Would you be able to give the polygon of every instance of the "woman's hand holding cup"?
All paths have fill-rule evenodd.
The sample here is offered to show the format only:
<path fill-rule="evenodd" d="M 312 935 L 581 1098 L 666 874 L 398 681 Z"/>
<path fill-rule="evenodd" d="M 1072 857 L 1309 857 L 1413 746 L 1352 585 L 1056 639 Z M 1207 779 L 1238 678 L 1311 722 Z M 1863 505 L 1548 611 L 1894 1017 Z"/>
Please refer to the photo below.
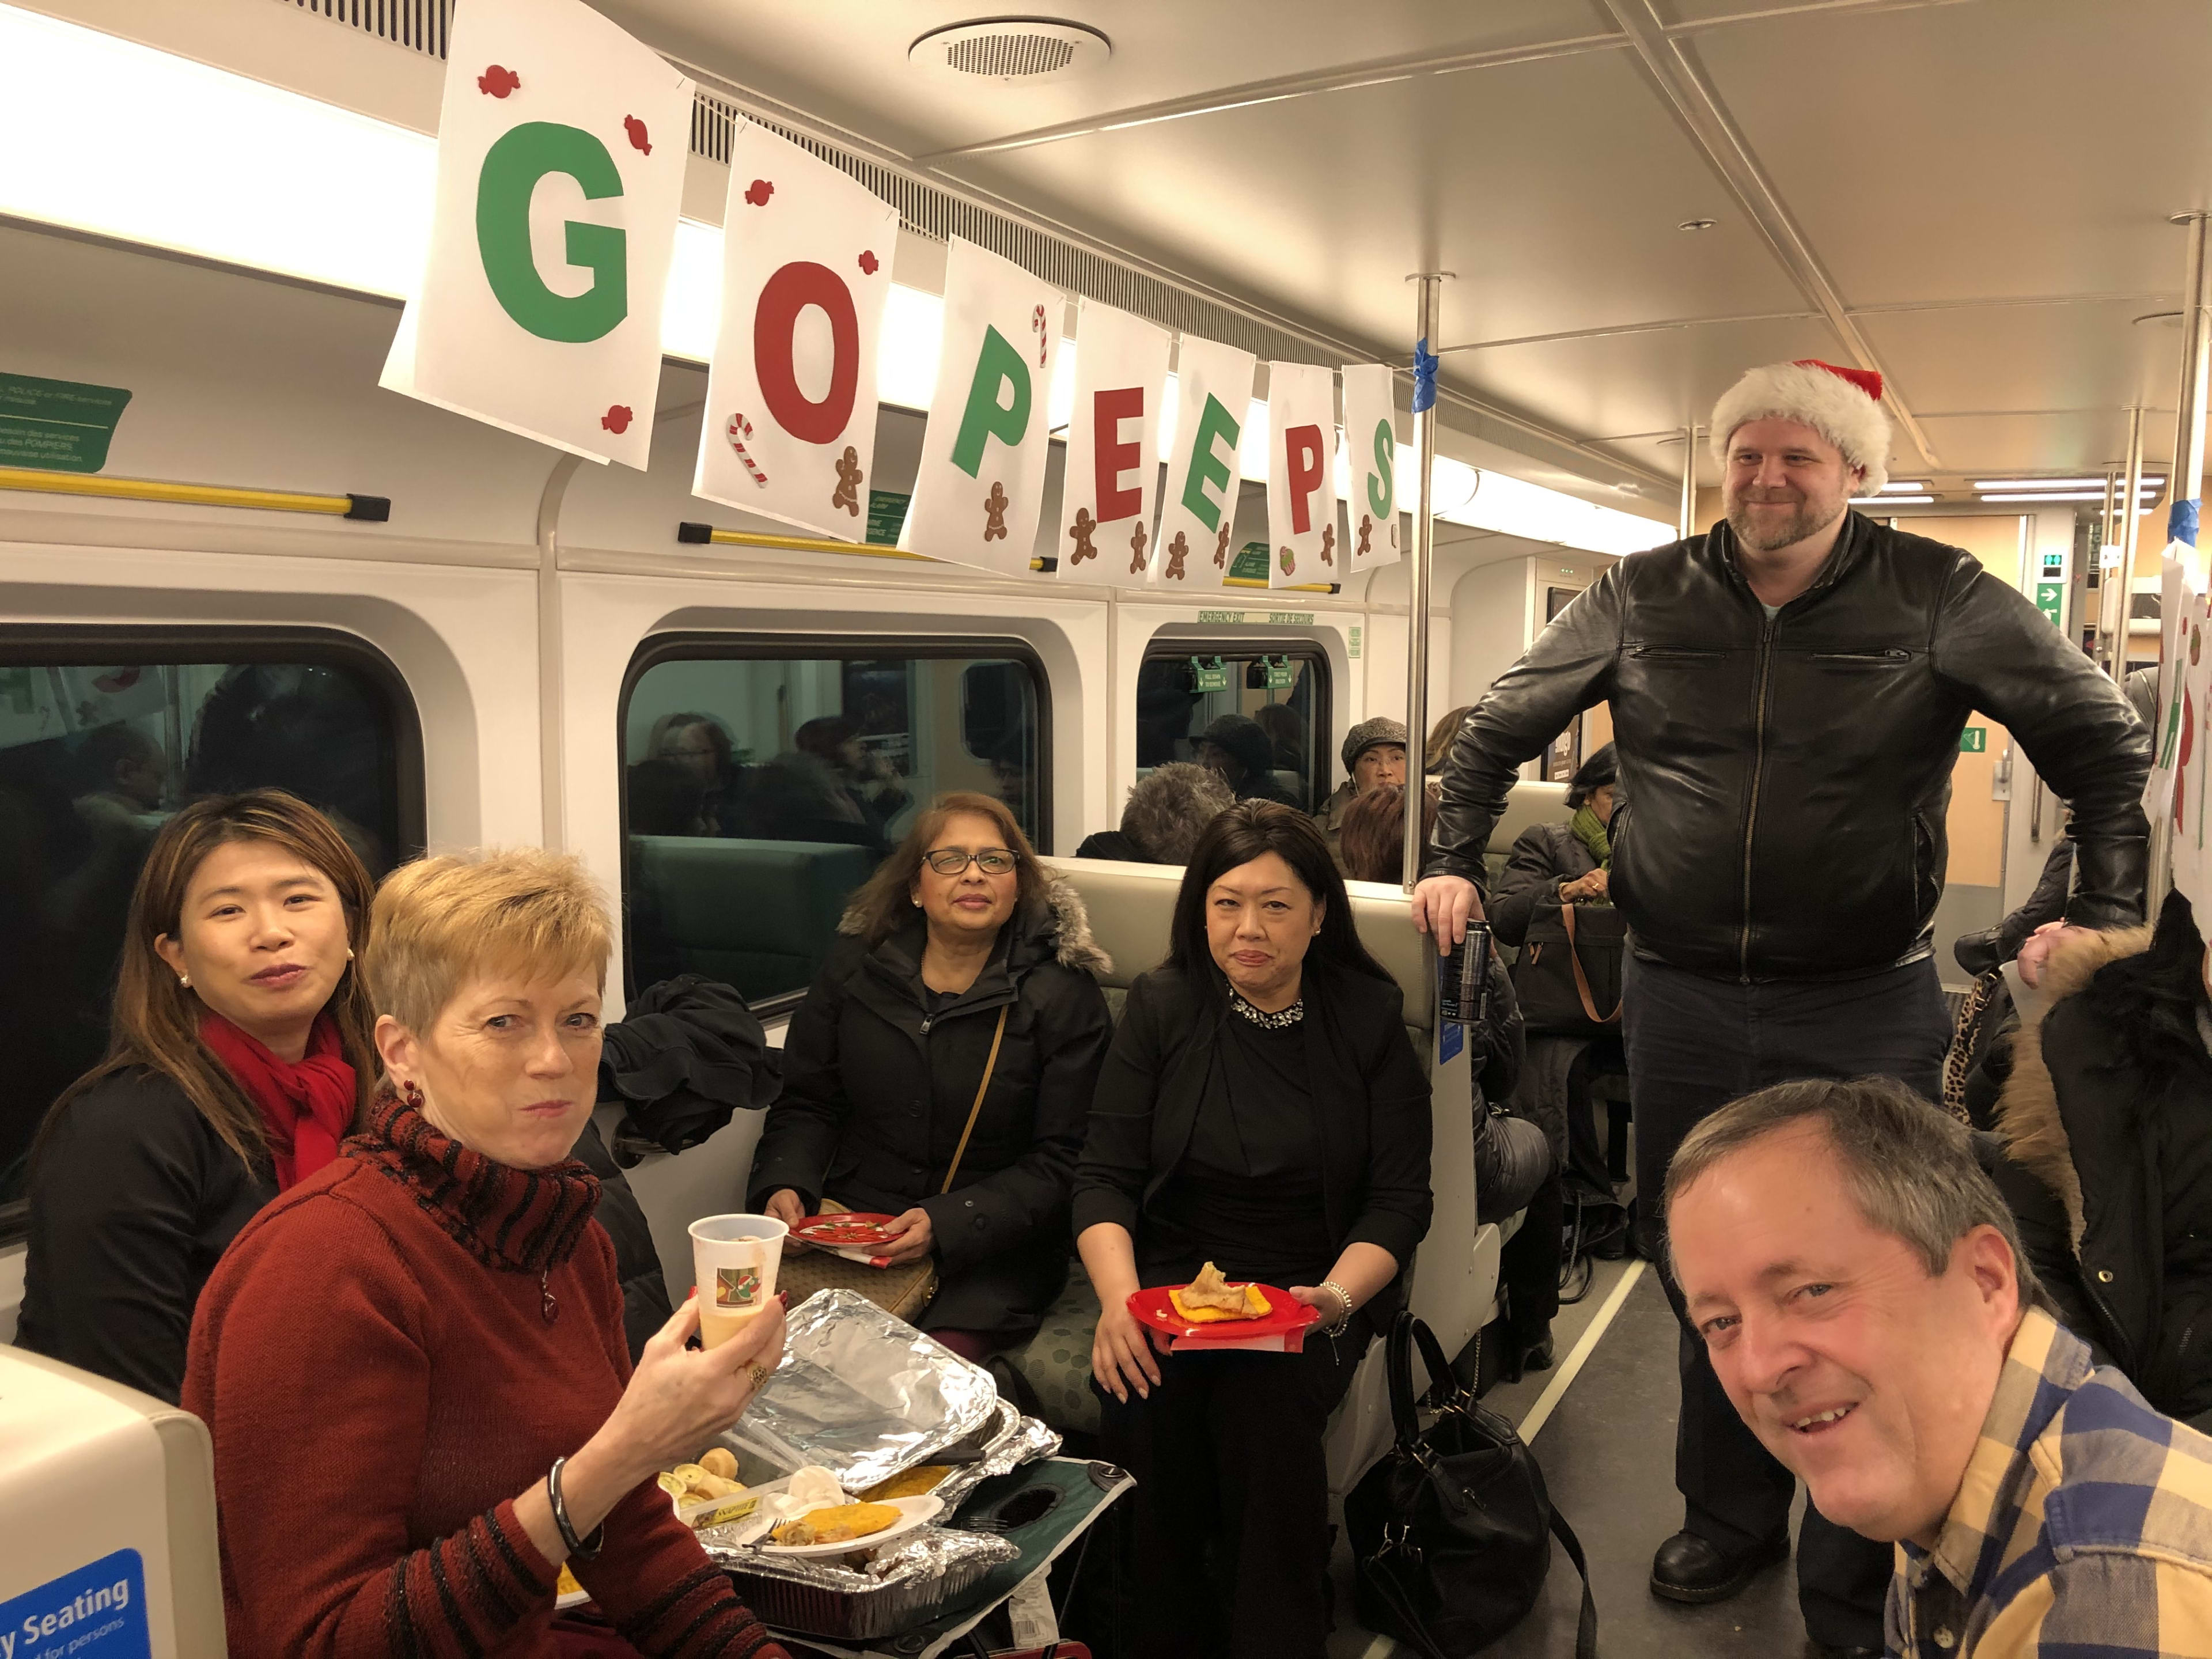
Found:
<path fill-rule="evenodd" d="M 699 1304 L 696 1292 L 647 1344 L 623 1395 L 591 1444 L 632 1485 L 696 1456 L 701 1449 L 738 1419 L 773 1371 L 784 1352 L 785 1316 L 781 1301 L 774 1300 L 724 1342 L 708 1350 L 686 1346 L 699 1326 Z"/>

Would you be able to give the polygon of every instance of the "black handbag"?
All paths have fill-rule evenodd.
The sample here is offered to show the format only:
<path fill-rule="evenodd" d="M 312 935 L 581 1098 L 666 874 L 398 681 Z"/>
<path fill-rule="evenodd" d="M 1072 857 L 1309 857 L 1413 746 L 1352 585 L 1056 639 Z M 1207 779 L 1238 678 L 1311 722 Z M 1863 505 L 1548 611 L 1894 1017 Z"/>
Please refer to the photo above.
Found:
<path fill-rule="evenodd" d="M 1345 1500 L 1346 1523 L 1355 1557 L 1355 1601 L 1361 1623 L 1431 1659 L 1462 1659 L 1498 1640 L 1523 1619 L 1540 1595 L 1555 1536 L 1583 1579 L 1577 1659 L 1595 1659 L 1597 1618 L 1583 1549 L 1571 1528 L 1550 1504 L 1540 1468 L 1510 1424 L 1478 1404 L 1455 1377 L 1432 1332 L 1410 1312 L 1400 1311 L 1389 1333 L 1385 1354 L 1396 1444 Z M 1410 1351 L 1418 1343 L 1440 1409 L 1430 1429 L 1419 1429 Z"/>
<path fill-rule="evenodd" d="M 1615 1035 L 1620 1030 L 1623 957 L 1626 948 L 1626 921 L 1620 910 L 1611 906 L 1561 904 L 1555 902 L 1537 906 L 1512 972 L 1513 985 L 1528 1033 L 1595 1038 Z"/>

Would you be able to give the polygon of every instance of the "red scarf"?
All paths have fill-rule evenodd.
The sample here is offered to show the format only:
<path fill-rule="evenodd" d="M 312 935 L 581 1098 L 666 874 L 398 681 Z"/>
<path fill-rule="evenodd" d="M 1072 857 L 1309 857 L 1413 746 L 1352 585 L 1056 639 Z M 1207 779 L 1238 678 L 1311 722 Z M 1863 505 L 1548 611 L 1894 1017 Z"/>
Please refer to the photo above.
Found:
<path fill-rule="evenodd" d="M 312 1029 L 305 1054 L 298 1063 L 286 1061 L 233 1024 L 210 1011 L 204 1015 L 198 1033 L 204 1044 L 216 1055 L 260 1112 L 280 1193 L 336 1159 L 341 1140 L 350 1132 L 356 1104 L 356 1073 L 344 1057 L 338 1028 L 328 1012 L 319 1015 Z"/>

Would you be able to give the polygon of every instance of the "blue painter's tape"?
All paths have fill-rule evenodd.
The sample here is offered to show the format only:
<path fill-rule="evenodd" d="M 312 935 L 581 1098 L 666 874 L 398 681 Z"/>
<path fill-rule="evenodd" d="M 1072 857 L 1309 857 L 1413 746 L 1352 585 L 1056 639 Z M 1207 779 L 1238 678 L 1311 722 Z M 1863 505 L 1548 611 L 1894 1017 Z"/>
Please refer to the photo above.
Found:
<path fill-rule="evenodd" d="M 142 1559 L 137 1550 L 125 1548 L 0 1604 L 0 1659 L 150 1659 L 150 1644 Z"/>
<path fill-rule="evenodd" d="M 1446 1022 L 1439 1026 L 1437 1065 L 1443 1066 L 1458 1056 L 1464 1048 L 1466 1030 L 1464 1025 L 1456 1022 Z"/>
<path fill-rule="evenodd" d="M 1411 410 L 1417 414 L 1431 409 L 1435 403 L 1437 393 L 1437 377 L 1439 363 L 1437 356 L 1429 350 L 1429 340 L 1425 337 L 1417 343 L 1413 356 L 1414 388 Z"/>
<path fill-rule="evenodd" d="M 2174 501 L 2169 511 L 2168 541 L 2183 541 L 2192 547 L 2197 544 L 2201 501 L 2196 499 L 2184 499 Z"/>

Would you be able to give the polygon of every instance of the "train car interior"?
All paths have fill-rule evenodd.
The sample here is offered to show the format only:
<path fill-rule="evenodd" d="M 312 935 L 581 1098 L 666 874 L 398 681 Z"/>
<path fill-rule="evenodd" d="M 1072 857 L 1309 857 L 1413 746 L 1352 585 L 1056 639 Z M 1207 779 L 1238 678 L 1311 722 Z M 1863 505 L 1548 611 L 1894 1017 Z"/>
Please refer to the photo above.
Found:
<path fill-rule="evenodd" d="M 319 809 L 376 879 L 429 852 L 534 847 L 575 853 L 612 901 L 617 935 L 605 1017 L 684 975 L 734 990 L 780 1048 L 860 889 L 941 794 L 995 801 L 1088 908 L 1110 1014 L 1167 955 L 1182 866 L 1075 856 L 1159 768 L 1196 762 L 1236 793 L 1314 815 L 1362 788 L 1346 738 L 1369 721 L 1398 721 L 1408 771 L 1436 782 L 1431 729 L 1470 708 L 1607 573 L 1725 521 L 1707 425 L 1716 399 L 1754 364 L 1818 358 L 1886 376 L 1890 481 L 1853 510 L 1968 553 L 2115 681 L 2159 663 L 2168 507 L 2200 495 L 2212 143 L 2212 21 L 2198 0 L 1524 0 L 1482 6 L 1072 1 L 1034 19 L 872 0 L 545 0 L 646 53 L 689 125 L 611 148 L 665 185 L 673 238 L 604 347 L 641 351 L 653 381 L 621 403 L 554 377 L 439 392 L 435 352 L 466 336 L 428 305 L 461 94 L 474 120 L 522 120 L 468 31 L 538 27 L 510 0 L 0 0 L 0 1608 L 83 1565 L 98 1516 L 9 1463 L 33 1431 L 183 1491 L 177 1409 L 103 1382 L 72 1407 L 36 1355 L 13 1373 L 41 1123 L 107 1049 L 132 890 L 161 826 L 195 799 L 275 786 Z M 1434 1218 L 1406 1273 L 1410 1304 L 1528 1446 L 1585 1547 L 1608 1653 L 1793 1656 L 1808 1638 L 1789 1566 L 1709 1607 L 1655 1598 L 1650 1551 L 1677 1525 L 1675 1316 L 1622 1227 L 1595 1247 L 1571 1214 L 1546 1369 L 1481 1358 L 1507 1316 L 1500 1261 L 1526 1214 L 1479 1219 L 1471 1063 L 1403 872 L 1347 889 L 1358 937 L 1394 981 L 1431 1098 Z M 783 468 L 728 399 L 731 276 L 762 144 L 865 194 L 886 240 L 865 255 L 863 436 L 811 508 L 703 486 L 711 467 Z M 1977 981 L 1953 952 L 2029 899 L 2067 813 L 2003 723 L 1970 714 L 1935 837 L 1933 954 L 1953 1014 Z M 679 1153 L 628 1133 L 614 1103 L 599 1109 L 672 1291 L 693 1284 L 692 1220 L 744 1207 L 764 1114 L 748 1110 Z M 608 193 L 560 172 L 525 195 L 509 231 L 550 317 L 597 294 L 585 253 Z M 1079 1446 L 1102 1432 L 1090 1369 L 1099 1301 L 1082 1268 L 1008 1365 Z M 1569 783 L 1615 731 L 1599 700 L 1521 765 L 1484 859 L 1492 887 L 1522 832 L 1572 819 Z M 1170 407 L 1093 480 L 1088 398 L 1111 325 L 1155 337 Z M 209 1653 L 209 1552 L 149 1541 L 135 1520 L 108 1547 L 143 1552 L 154 1656 Z M 1013 345 L 1013 407 L 960 385 L 970 271 L 1049 292 Z M 1325 1431 L 1332 1518 L 1395 1440 L 1382 1343 L 1368 1349 Z M 1577 1652 L 1582 1581 L 1561 1553 L 1527 1618 L 1485 1651 L 1521 1659 Z M 828 409 L 848 343 L 831 306 L 799 320 L 793 408 Z M 1638 1201 L 1626 1073 L 1591 1093 L 1611 1215 Z M 1360 1620 L 1350 1537 L 1333 1532 L 1331 1659 L 1417 1651 Z M 1379 444 L 1355 430 L 1356 367 L 1388 388 Z M 999 501 L 942 531 L 951 467 Z M 1316 427 L 1294 414 L 1309 370 L 1328 387 Z M 204 1494 L 173 1498 L 183 1533 L 212 1526 Z M 1090 544 L 1118 490 L 1138 525 Z M 1005 489 L 959 458 L 1005 446 Z"/>

